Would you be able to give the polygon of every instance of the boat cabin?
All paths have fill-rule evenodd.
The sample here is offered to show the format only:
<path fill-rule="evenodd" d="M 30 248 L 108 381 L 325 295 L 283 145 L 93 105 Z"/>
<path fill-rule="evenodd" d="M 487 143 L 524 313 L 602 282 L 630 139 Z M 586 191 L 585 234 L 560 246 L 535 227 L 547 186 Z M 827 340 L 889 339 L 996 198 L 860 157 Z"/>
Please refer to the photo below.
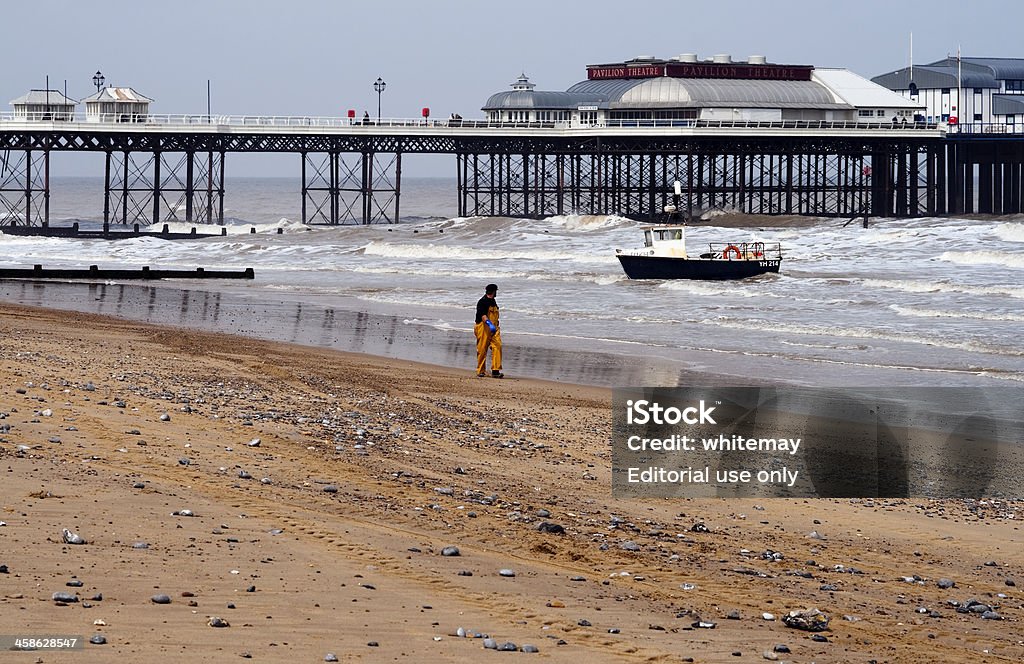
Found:
<path fill-rule="evenodd" d="M 644 236 L 644 247 L 650 250 L 650 255 L 670 257 L 686 257 L 685 242 L 685 227 L 680 225 L 665 225 L 661 226 L 652 226 L 643 228 Z"/>

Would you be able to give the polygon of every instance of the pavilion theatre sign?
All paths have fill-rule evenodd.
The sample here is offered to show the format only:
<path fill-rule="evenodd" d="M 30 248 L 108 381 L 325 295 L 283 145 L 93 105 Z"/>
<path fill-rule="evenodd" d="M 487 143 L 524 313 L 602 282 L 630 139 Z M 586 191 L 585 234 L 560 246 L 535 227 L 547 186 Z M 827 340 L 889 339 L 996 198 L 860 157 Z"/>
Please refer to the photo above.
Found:
<path fill-rule="evenodd" d="M 588 80 L 668 77 L 681 78 L 750 79 L 764 80 L 805 81 L 811 79 L 812 66 L 798 65 L 775 65 L 771 64 L 755 65 L 740 63 L 671 63 L 637 66 L 617 65 L 597 65 L 588 67 Z"/>

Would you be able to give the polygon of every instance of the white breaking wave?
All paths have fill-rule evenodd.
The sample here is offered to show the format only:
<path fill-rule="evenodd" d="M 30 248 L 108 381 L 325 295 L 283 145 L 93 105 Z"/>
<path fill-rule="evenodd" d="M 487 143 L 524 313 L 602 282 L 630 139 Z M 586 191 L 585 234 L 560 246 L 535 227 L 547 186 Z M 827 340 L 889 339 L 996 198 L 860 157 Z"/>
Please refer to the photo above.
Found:
<path fill-rule="evenodd" d="M 769 295 L 759 289 L 742 287 L 747 284 L 736 284 L 716 286 L 706 282 L 687 280 L 671 280 L 660 284 L 659 288 L 674 291 L 679 291 L 699 296 L 726 297 L 741 297 L 745 298 L 762 297 Z"/>
<path fill-rule="evenodd" d="M 552 250 L 541 250 L 491 249 L 461 246 L 450 246 L 430 244 L 424 245 L 396 244 L 373 241 L 364 247 L 364 254 L 392 258 L 471 260 L 495 260 L 516 259 L 546 261 L 567 261 L 587 263 L 612 263 L 616 261 L 614 255 L 603 256 L 599 255 L 577 254 Z"/>
<path fill-rule="evenodd" d="M 937 281 L 891 280 L 866 279 L 860 282 L 865 286 L 896 290 L 911 293 L 960 293 L 969 295 L 984 296 L 993 295 L 1024 299 L 1024 286 L 974 286 L 966 284 L 959 284 Z"/>
<path fill-rule="evenodd" d="M 562 227 L 567 230 L 581 231 L 602 230 L 627 226 L 632 226 L 636 223 L 626 218 L 613 215 L 583 215 L 571 214 L 547 218 L 545 222 Z"/>
<path fill-rule="evenodd" d="M 1024 242 L 1024 223 L 1003 223 L 995 229 L 995 235 L 1001 240 L 1009 242 Z"/>
<path fill-rule="evenodd" d="M 979 250 L 971 251 L 948 251 L 939 256 L 940 260 L 962 265 L 997 265 L 1017 269 L 1024 268 L 1024 253 L 1010 253 L 999 251 Z"/>
<path fill-rule="evenodd" d="M 995 321 L 1024 321 L 1024 315 L 1009 313 L 995 313 L 971 311 L 958 311 L 929 309 L 896 305 L 890 305 L 890 309 L 901 315 L 928 318 L 956 318 Z"/>
<path fill-rule="evenodd" d="M 872 329 L 861 327 L 841 327 L 820 325 L 792 324 L 744 319 L 731 319 L 724 317 L 699 321 L 703 324 L 714 326 L 746 330 L 757 330 L 788 335 L 812 335 L 816 336 L 873 339 L 892 342 L 917 344 L 989 354 L 1024 357 L 1024 352 L 1015 348 L 996 346 L 984 343 L 966 342 L 955 342 L 939 337 L 934 337 L 910 333 L 899 333 L 882 329 Z"/>

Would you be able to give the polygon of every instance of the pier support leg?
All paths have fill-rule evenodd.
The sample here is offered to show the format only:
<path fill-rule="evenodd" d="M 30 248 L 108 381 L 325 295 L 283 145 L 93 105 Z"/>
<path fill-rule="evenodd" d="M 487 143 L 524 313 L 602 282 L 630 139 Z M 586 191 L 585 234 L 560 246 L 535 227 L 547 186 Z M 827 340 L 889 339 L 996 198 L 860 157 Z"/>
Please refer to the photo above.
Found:
<path fill-rule="evenodd" d="M 17 225 L 49 225 L 49 149 L 41 150 L 13 150 L 0 152 L 0 218 L 4 219 L 4 224 Z"/>

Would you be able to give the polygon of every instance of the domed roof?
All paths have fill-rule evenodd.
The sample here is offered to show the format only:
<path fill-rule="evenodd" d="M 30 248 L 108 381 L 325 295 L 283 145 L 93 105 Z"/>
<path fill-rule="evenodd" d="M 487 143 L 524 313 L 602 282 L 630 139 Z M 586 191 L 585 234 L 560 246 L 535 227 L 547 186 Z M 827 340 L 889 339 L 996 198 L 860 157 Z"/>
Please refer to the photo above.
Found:
<path fill-rule="evenodd" d="M 705 79 L 658 77 L 643 79 L 585 80 L 569 88 L 569 93 L 607 95 L 609 108 L 708 107 L 724 106 L 735 107 L 815 108 L 850 108 L 847 104 L 835 98 L 827 88 L 813 81 L 789 81 L 734 79 Z"/>
<path fill-rule="evenodd" d="M 492 94 L 482 108 L 483 111 L 509 109 L 573 109 L 582 104 L 590 104 L 597 105 L 605 101 L 605 97 L 598 94 L 574 94 L 569 92 L 524 90 L 512 90 Z"/>

